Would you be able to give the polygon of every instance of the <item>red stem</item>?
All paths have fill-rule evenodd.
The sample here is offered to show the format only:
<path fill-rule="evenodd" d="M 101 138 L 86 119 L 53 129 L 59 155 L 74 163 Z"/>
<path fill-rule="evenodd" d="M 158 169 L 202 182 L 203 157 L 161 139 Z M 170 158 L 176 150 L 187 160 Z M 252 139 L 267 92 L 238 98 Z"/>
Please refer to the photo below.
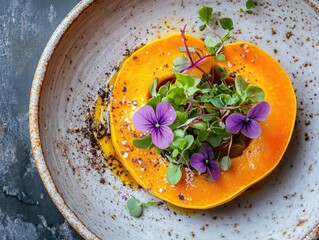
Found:
<path fill-rule="evenodd" d="M 208 55 L 201 57 L 201 58 L 194 62 L 191 63 L 193 64 L 180 72 L 183 73 L 184 73 L 191 70 L 196 67 L 197 68 L 205 74 L 206 72 L 198 66 L 201 62 L 202 62 L 207 58 L 212 56 L 214 55 Z"/>
<path fill-rule="evenodd" d="M 193 62 L 188 46 L 186 42 L 187 40 L 185 35 L 187 24 L 185 24 L 183 29 L 180 30 L 184 45 L 187 55 L 189 58 L 192 64 L 193 64 Z"/>
<path fill-rule="evenodd" d="M 228 159 L 229 158 L 230 152 L 232 145 L 233 137 L 231 133 L 230 138 L 228 150 L 227 155 Z"/>
<path fill-rule="evenodd" d="M 185 113 L 189 113 L 188 112 L 190 109 L 193 103 L 193 99 L 191 99 L 186 110 L 185 109 Z"/>
<path fill-rule="evenodd" d="M 192 64 L 191 67 L 192 67 L 191 69 L 195 67 L 200 70 L 204 75 L 205 73 L 205 71 L 198 66 L 197 67 L 198 63 L 196 65 L 196 63 L 198 60 L 194 63 L 186 41 L 187 41 L 185 34 L 187 25 L 186 23 L 183 28 L 183 29 L 180 30 L 184 45 L 187 55 Z M 185 72 L 185 68 L 184 70 L 180 71 L 181 73 Z"/>
<path fill-rule="evenodd" d="M 250 108 L 250 106 L 246 105 L 242 105 L 244 106 L 226 106 L 221 108 L 210 106 L 200 106 L 200 108 L 206 108 L 216 110 L 231 110 L 241 108 Z"/>

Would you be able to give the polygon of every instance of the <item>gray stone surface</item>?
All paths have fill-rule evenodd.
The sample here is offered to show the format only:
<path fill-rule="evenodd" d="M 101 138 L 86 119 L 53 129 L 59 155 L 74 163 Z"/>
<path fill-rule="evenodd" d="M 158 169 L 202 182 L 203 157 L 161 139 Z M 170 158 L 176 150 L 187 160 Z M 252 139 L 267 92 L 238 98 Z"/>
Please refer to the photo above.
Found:
<path fill-rule="evenodd" d="M 46 44 L 54 30 L 66 14 L 77 4 L 80 0 L 0 0 L 0 239 L 82 239 L 63 218 L 49 197 L 41 181 L 33 159 L 29 137 L 28 120 L 28 107 L 30 90 L 33 76 L 37 63 Z"/>

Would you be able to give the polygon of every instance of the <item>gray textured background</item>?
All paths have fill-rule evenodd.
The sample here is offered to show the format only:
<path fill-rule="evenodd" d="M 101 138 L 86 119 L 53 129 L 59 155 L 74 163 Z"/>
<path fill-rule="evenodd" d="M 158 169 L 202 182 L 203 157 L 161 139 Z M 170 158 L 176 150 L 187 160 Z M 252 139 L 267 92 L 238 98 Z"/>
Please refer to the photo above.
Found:
<path fill-rule="evenodd" d="M 37 63 L 44 48 L 52 33 L 67 13 L 77 4 L 80 0 L 0 0 L 0 190 L 0 235 L 0 239 L 82 239 L 63 218 L 51 200 L 42 183 L 34 163 L 29 137 L 28 118 L 28 107 L 30 91 L 33 76 Z"/>

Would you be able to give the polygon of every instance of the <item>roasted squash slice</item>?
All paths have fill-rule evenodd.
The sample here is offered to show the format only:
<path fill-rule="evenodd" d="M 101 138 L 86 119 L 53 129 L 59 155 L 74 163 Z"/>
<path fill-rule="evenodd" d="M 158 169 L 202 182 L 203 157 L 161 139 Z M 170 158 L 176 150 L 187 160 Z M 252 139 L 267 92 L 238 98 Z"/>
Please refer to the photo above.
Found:
<path fill-rule="evenodd" d="M 261 123 L 262 133 L 256 140 L 252 140 L 248 147 L 243 152 L 241 156 L 232 159 L 232 166 L 230 170 L 222 173 L 217 183 L 208 182 L 204 176 L 196 174 L 191 184 L 186 181 L 184 169 L 182 179 L 177 185 L 170 185 L 165 178 L 168 164 L 167 160 L 153 150 L 138 149 L 132 144 L 133 139 L 140 137 L 141 133 L 134 129 L 132 122 L 132 117 L 139 107 L 143 106 L 149 98 L 149 90 L 154 78 L 158 78 L 161 83 L 172 77 L 172 61 L 183 54 L 178 51 L 178 47 L 183 45 L 181 35 L 173 35 L 168 37 L 149 43 L 132 54 L 125 62 L 119 72 L 113 90 L 113 97 L 111 101 L 111 129 L 112 141 L 119 159 L 137 182 L 145 189 L 156 196 L 168 202 L 183 208 L 202 209 L 211 208 L 230 201 L 252 185 L 267 176 L 278 164 L 286 149 L 292 134 L 296 115 L 296 100 L 294 90 L 288 75 L 274 58 L 256 46 L 246 42 L 237 42 L 225 46 L 224 51 L 227 61 L 214 61 L 210 57 L 200 66 L 208 72 L 212 65 L 224 68 L 230 73 L 238 74 L 250 80 L 250 84 L 261 87 L 265 93 L 265 100 L 271 104 L 271 113 L 265 122 Z M 191 36 L 187 36 L 187 46 L 195 46 L 203 54 L 210 54 L 206 51 L 202 41 Z M 191 74 L 199 76 L 201 73 L 194 70 Z"/>

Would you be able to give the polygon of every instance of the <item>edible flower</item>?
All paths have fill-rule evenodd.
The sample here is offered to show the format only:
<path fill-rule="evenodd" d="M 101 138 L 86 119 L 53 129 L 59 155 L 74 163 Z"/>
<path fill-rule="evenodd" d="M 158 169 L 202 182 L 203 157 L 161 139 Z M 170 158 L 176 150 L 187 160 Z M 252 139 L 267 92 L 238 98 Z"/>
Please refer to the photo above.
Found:
<path fill-rule="evenodd" d="M 140 108 L 133 116 L 132 120 L 134 125 L 136 129 L 142 132 L 149 132 L 151 135 L 152 143 L 156 146 L 161 149 L 165 149 L 169 147 L 174 137 L 173 131 L 167 126 L 173 124 L 177 116 L 175 111 L 173 107 L 170 103 L 166 102 L 160 102 L 156 107 L 156 112 L 151 106 L 147 105 Z"/>
<path fill-rule="evenodd" d="M 245 136 L 252 139 L 255 139 L 260 135 L 261 131 L 261 127 L 258 121 L 263 121 L 266 119 L 270 112 L 270 105 L 266 101 L 262 101 L 257 104 L 248 111 L 247 116 L 245 116 L 239 113 L 234 113 L 227 117 L 226 122 L 226 127 L 232 134 L 236 134 L 240 132 Z"/>
<path fill-rule="evenodd" d="M 215 161 L 214 160 L 214 154 L 213 150 L 208 143 L 203 143 L 201 146 L 201 153 L 196 153 L 191 156 L 190 161 L 190 165 L 194 168 L 200 173 L 204 173 L 208 171 L 213 180 L 216 181 L 220 178 L 220 169 L 219 164 Z"/>

